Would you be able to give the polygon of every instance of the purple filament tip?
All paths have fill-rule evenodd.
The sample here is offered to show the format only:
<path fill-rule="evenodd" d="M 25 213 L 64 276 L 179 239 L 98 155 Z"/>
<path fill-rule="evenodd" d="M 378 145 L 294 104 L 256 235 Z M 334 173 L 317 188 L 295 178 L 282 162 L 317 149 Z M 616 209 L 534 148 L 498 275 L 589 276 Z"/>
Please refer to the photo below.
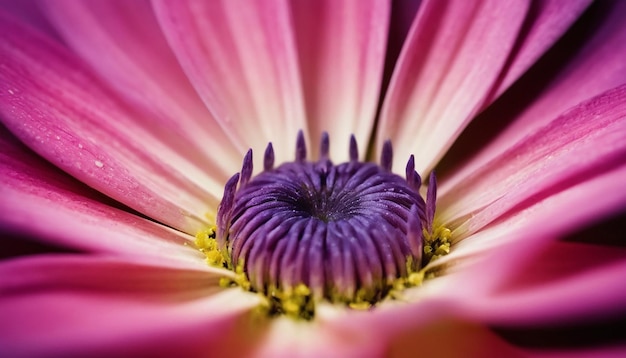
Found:
<path fill-rule="evenodd" d="M 274 165 L 275 156 L 274 153 L 272 143 L 268 143 L 264 155 L 264 171 L 268 171 L 273 169 Z"/>
<path fill-rule="evenodd" d="M 296 149 L 296 157 L 295 161 L 298 162 L 303 162 L 306 160 L 307 154 L 306 145 L 303 133 L 300 129 L 297 136 Z"/>
<path fill-rule="evenodd" d="M 414 190 L 418 191 L 421 186 L 421 178 L 419 174 L 415 171 L 415 164 L 414 155 L 411 155 L 407 163 L 406 168 L 406 178 L 407 182 Z"/>
<path fill-rule="evenodd" d="M 349 149 L 349 153 L 350 161 L 354 161 L 352 162 L 358 161 L 358 145 L 356 139 L 354 135 L 351 135 L 350 140 Z"/>
<path fill-rule="evenodd" d="M 429 178 L 427 193 L 426 202 L 427 206 L 426 207 L 426 219 L 427 217 L 426 224 L 429 229 L 429 233 L 432 234 L 432 226 L 434 223 L 434 218 L 436 206 L 436 201 L 437 189 L 436 176 L 434 171 L 432 171 Z"/>
<path fill-rule="evenodd" d="M 241 170 L 240 187 L 244 187 L 248 182 L 250 179 L 252 175 L 253 169 L 253 157 L 252 159 L 253 154 L 251 149 L 250 148 L 244 157 L 242 168 Z"/>
<path fill-rule="evenodd" d="M 328 159 L 329 157 L 329 146 L 330 146 L 328 133 L 323 131 L 322 136 L 320 142 L 320 160 Z"/>
<path fill-rule="evenodd" d="M 384 142 L 381 154 L 380 164 L 383 169 L 389 172 L 391 172 L 392 165 L 393 159 L 393 154 L 392 145 L 390 140 L 388 140 Z"/>

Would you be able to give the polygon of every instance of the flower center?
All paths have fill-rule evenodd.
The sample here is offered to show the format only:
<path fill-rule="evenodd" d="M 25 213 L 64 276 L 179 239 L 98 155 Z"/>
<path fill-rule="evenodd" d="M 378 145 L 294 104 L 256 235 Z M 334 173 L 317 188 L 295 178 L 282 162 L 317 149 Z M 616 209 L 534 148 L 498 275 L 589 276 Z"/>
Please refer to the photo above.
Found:
<path fill-rule="evenodd" d="M 216 250 L 220 253 L 225 267 L 236 270 L 240 275 L 239 284 L 250 291 L 258 292 L 269 298 L 276 313 L 293 313 L 305 318 L 312 315 L 313 302 L 321 300 L 345 303 L 353 306 L 373 304 L 388 296 L 393 289 L 419 271 L 422 266 L 425 236 L 431 236 L 435 205 L 435 177 L 431 176 L 426 202 L 420 195 L 421 178 L 415 170 L 413 156 L 408 161 L 405 179 L 391 172 L 392 150 L 390 141 L 384 144 L 380 164 L 359 161 L 356 140 L 352 136 L 349 147 L 350 161 L 335 166 L 329 158 L 329 141 L 327 133 L 322 135 L 320 159 L 314 162 L 307 160 L 305 140 L 300 131 L 296 146 L 296 160 L 274 167 L 274 155 L 272 145 L 268 145 L 264 158 L 264 170 L 252 179 L 252 150 L 245 156 L 241 172 L 233 176 L 227 183 L 217 216 Z"/>

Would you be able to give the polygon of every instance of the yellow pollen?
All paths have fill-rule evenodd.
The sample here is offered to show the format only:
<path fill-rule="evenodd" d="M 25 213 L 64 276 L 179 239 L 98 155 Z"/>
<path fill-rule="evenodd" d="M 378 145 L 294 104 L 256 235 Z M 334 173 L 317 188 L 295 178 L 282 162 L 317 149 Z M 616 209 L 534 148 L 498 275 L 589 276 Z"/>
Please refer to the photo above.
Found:
<path fill-rule="evenodd" d="M 450 253 L 451 239 L 451 231 L 443 225 L 439 225 L 432 232 L 432 234 L 425 230 L 423 231 L 425 240 L 423 251 L 424 253 L 424 260 L 425 264 L 430 263 L 439 258 Z"/>
<path fill-rule="evenodd" d="M 195 244 L 199 251 L 205 254 L 207 263 L 211 266 L 223 268 L 227 267 L 225 258 L 223 253 L 218 249 L 217 243 L 215 239 L 216 231 L 216 227 L 217 226 L 213 225 L 208 228 L 197 233 L 196 235 Z"/>
<path fill-rule="evenodd" d="M 212 226 L 207 229 L 201 231 L 196 234 L 195 238 L 195 244 L 198 249 L 202 252 L 204 252 L 211 249 L 215 240 L 213 238 L 215 235 L 215 226 Z"/>
<path fill-rule="evenodd" d="M 356 310 L 367 310 L 371 308 L 373 306 L 368 302 L 351 302 L 353 303 L 349 303 L 349 307 Z"/>
<path fill-rule="evenodd" d="M 403 290 L 422 285 L 425 280 L 435 277 L 433 273 L 421 267 L 450 252 L 451 238 L 451 231 L 443 226 L 438 226 L 430 233 L 424 229 L 423 265 L 418 262 L 413 262 L 412 256 L 406 259 L 406 275 L 386 282 L 387 287 L 382 295 L 374 290 L 361 288 L 356 291 L 352 297 L 346 297 L 337 293 L 331 301 L 336 302 L 342 302 L 348 307 L 355 310 L 368 310 L 386 300 L 403 300 Z M 255 312 L 267 316 L 284 315 L 296 319 L 310 320 L 314 317 L 315 305 L 321 298 L 315 297 L 310 287 L 302 283 L 292 287 L 266 287 L 265 292 L 257 292 L 263 298 L 261 303 Z M 205 254 L 207 263 L 212 266 L 231 269 L 236 274 L 234 278 L 222 277 L 219 282 L 220 287 L 229 287 L 238 286 L 247 291 L 254 291 L 244 269 L 244 262 L 240 261 L 235 268 L 229 266 L 226 254 L 219 250 L 216 239 L 216 226 L 212 225 L 196 234 L 195 245 L 199 251 Z"/>

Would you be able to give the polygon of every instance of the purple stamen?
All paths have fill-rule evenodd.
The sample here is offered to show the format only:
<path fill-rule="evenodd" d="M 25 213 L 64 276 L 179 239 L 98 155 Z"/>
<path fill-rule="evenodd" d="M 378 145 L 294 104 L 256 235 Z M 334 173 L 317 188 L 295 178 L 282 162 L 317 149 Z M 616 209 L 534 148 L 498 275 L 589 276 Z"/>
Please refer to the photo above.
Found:
<path fill-rule="evenodd" d="M 320 142 L 320 161 L 329 159 L 329 146 L 330 146 L 328 133 L 323 131 L 322 136 Z"/>
<path fill-rule="evenodd" d="M 305 141 L 304 136 L 302 131 L 300 130 L 298 133 L 297 137 L 296 148 L 296 156 L 295 161 L 298 162 L 304 162 L 306 159 L 307 153 Z"/>
<path fill-rule="evenodd" d="M 411 155 L 407 163 L 406 170 L 406 180 L 409 185 L 417 192 L 421 186 L 421 178 L 419 174 L 415 171 L 415 168 L 414 155 Z"/>
<path fill-rule="evenodd" d="M 230 216 L 231 216 L 235 196 L 240 174 L 236 173 L 229 179 L 225 185 L 224 194 L 218 209 L 216 221 L 217 231 L 217 237 L 218 246 L 221 250 L 226 246 L 226 237 L 228 229 Z"/>
<path fill-rule="evenodd" d="M 300 284 L 308 285 L 314 297 L 340 301 L 363 300 L 374 302 L 385 296 L 395 279 L 407 275 L 407 259 L 412 263 L 411 270 L 418 269 L 421 261 L 423 242 L 422 228 L 431 229 L 436 191 L 434 175 L 431 175 L 426 203 L 419 193 L 421 178 L 415 171 L 415 157 L 410 157 L 406 167 L 406 180 L 391 172 L 392 158 L 391 141 L 384 142 L 380 165 L 358 161 L 357 143 L 353 135 L 349 141 L 350 162 L 334 165 L 329 158 L 329 136 L 324 132 L 320 142 L 320 159 L 315 162 L 307 161 L 304 134 L 299 131 L 296 144 L 296 160 L 274 168 L 274 155 L 272 145 L 268 145 L 264 158 L 264 171 L 251 179 L 252 155 L 250 151 L 245 156 L 241 174 L 234 175 L 227 183 L 217 219 L 219 248 L 230 253 L 229 266 L 234 267 L 243 262 L 252 290 L 266 293 L 271 290 L 293 288 Z"/>
<path fill-rule="evenodd" d="M 437 190 L 436 177 L 434 171 L 430 174 L 427 192 L 426 209 L 426 221 L 427 227 L 429 231 L 429 234 L 432 234 L 432 230 L 434 222 L 434 218 L 436 206 L 435 201 L 436 203 L 436 194 Z"/>
<path fill-rule="evenodd" d="M 273 170 L 275 157 L 272 144 L 270 141 L 267 146 L 264 155 L 264 171 L 268 171 Z"/>
<path fill-rule="evenodd" d="M 253 169 L 253 164 L 252 151 L 250 148 L 244 157 L 241 173 L 240 182 L 240 187 L 245 187 L 246 185 L 249 181 L 252 175 Z"/>
<path fill-rule="evenodd" d="M 422 223 L 418 218 L 419 212 L 417 206 L 413 205 L 411 208 L 409 217 L 407 221 L 407 240 L 412 253 L 414 257 L 421 257 L 422 252 L 423 248 L 422 227 Z"/>
<path fill-rule="evenodd" d="M 350 140 L 349 149 L 349 153 L 350 161 L 354 162 L 358 161 L 358 145 L 356 139 L 354 135 L 351 135 Z"/>
<path fill-rule="evenodd" d="M 407 163 L 405 172 L 405 176 L 407 183 L 413 183 L 415 180 L 414 176 L 415 172 L 415 168 L 414 157 L 415 156 L 411 155 Z"/>
<path fill-rule="evenodd" d="M 392 145 L 390 140 L 386 140 L 383 145 L 383 147 L 381 153 L 380 166 L 386 171 L 391 172 L 393 158 L 393 154 Z"/>

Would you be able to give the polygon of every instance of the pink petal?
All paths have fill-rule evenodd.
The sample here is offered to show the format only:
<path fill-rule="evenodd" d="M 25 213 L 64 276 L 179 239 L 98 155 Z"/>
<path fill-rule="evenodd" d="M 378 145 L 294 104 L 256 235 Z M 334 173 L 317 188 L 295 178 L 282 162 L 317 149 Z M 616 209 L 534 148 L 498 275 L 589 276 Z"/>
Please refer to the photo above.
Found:
<path fill-rule="evenodd" d="M 522 28 L 518 42 L 504 73 L 503 77 L 492 98 L 496 98 L 536 62 L 538 58 L 552 46 L 580 16 L 592 2 L 592 0 L 583 0 L 569 1 L 565 4 L 558 0 L 543 0 L 532 3 L 526 22 Z"/>
<path fill-rule="evenodd" d="M 32 237 L 38 241 L 103 253 L 115 253 L 141 261 L 157 262 L 163 265 L 172 265 L 176 267 L 192 267 L 206 270 L 210 268 L 204 263 L 204 256 L 190 246 L 192 238 L 156 223 L 111 206 L 118 204 L 82 184 L 38 157 L 2 129 L 0 133 L 0 177 L 3 184 L 0 188 L 0 225 L 4 231 Z"/>
<path fill-rule="evenodd" d="M 255 356 L 260 357 L 367 357 L 379 357 L 384 355 L 384 341 L 373 339 L 365 333 L 367 329 L 355 332 L 331 326 L 325 322 L 321 322 L 317 319 L 311 322 L 296 321 L 290 318 L 281 317 L 273 320 L 260 344 L 255 350 Z"/>
<path fill-rule="evenodd" d="M 485 252 L 499 250 L 506 245 L 520 241 L 527 242 L 536 239 L 538 244 L 557 238 L 614 213 L 626 209 L 626 194 L 622 189 L 622 184 L 626 179 L 626 165 L 621 167 L 603 174 L 590 178 L 586 181 L 567 188 L 537 202 L 532 206 L 514 211 L 502 218 L 471 235 L 466 237 L 460 236 L 461 240 L 455 244 L 453 252 L 449 255 L 437 261 L 438 265 L 444 265 L 448 262 L 464 260 Z M 499 270 L 500 274 L 505 271 Z"/>
<path fill-rule="evenodd" d="M 218 177 L 224 178 L 239 170 L 241 155 L 248 147 L 235 148 L 200 99 L 186 77 L 168 45 L 155 18 L 151 5 L 148 1 L 97 1 L 81 2 L 64 0 L 44 2 L 45 8 L 50 18 L 74 51 L 88 62 L 104 81 L 142 112 L 150 120 L 142 123 L 149 126 L 158 125 L 168 131 L 168 137 L 178 137 L 176 149 L 188 158 L 204 157 L 206 163 L 198 165 L 220 169 Z"/>
<path fill-rule="evenodd" d="M 621 247 L 603 246 L 589 244 L 565 242 L 554 242 L 539 250 L 535 248 L 532 255 L 516 265 L 513 273 L 507 277 L 506 282 L 500 282 L 497 288 L 496 296 L 515 296 L 520 299 L 519 294 L 523 292 L 529 296 L 539 297 L 544 293 L 548 299 L 544 298 L 542 305 L 548 306 L 547 301 L 552 300 L 553 305 L 559 299 L 553 294 L 566 295 L 565 291 L 557 292 L 569 285 L 571 290 L 567 293 L 572 297 L 576 297 L 577 304 L 581 305 L 583 309 L 577 310 L 589 315 L 598 313 L 590 312 L 583 308 L 597 308 L 610 311 L 610 307 L 603 305 L 594 305 L 588 298 L 595 296 L 603 296 L 608 297 L 620 306 L 625 306 L 624 300 L 617 300 L 617 295 L 626 296 L 626 291 L 619 283 L 622 279 L 623 272 L 620 268 L 626 267 L 626 249 Z M 589 292 L 592 285 L 605 287 L 591 294 Z"/>
<path fill-rule="evenodd" d="M 481 107 L 492 89 L 513 47 L 527 10 L 528 4 L 524 1 L 511 2 L 487 1 L 476 2 L 459 0 L 455 1 L 426 1 L 421 5 L 392 79 L 381 113 L 380 131 L 377 135 L 377 143 L 380 148 L 384 140 L 392 138 L 396 151 L 394 166 L 401 168 L 410 154 L 415 154 L 416 168 L 420 173 L 432 167 Z"/>
<path fill-rule="evenodd" d="M 596 2 L 592 7 L 590 15 L 585 22 L 575 28 L 576 32 L 567 35 L 569 41 L 556 48 L 557 52 L 551 54 L 553 59 L 535 68 L 505 95 L 492 111 L 490 117 L 495 124 L 511 117 L 511 109 L 519 107 L 520 98 L 525 99 L 529 97 L 528 92 L 532 92 L 536 99 L 528 105 L 524 103 L 524 110 L 511 119 L 511 124 L 473 158 L 453 173 L 452 177 L 444 181 L 440 187 L 441 194 L 459 185 L 465 185 L 465 180 L 491 160 L 501 155 L 513 145 L 545 126 L 557 116 L 580 103 L 626 82 L 626 63 L 624 59 L 626 52 L 626 24 L 623 20 L 623 15 L 626 10 L 626 3 L 621 1 L 613 2 Z M 574 56 L 563 64 L 559 63 L 558 67 L 550 67 L 552 62 L 565 60 L 559 57 L 560 52 L 568 51 L 568 43 L 579 43 L 582 36 L 590 36 L 589 40 L 577 50 Z M 544 87 L 537 87 L 535 83 L 544 83 L 545 74 L 556 71 L 556 77 Z M 485 128 L 471 134 L 473 141 L 480 140 Z M 590 29 L 595 30 L 588 35 Z"/>
<path fill-rule="evenodd" d="M 485 272 L 504 269 L 504 273 L 487 282 L 476 282 L 478 289 L 468 296 L 467 304 L 469 312 L 493 324 L 512 325 L 536 325 L 542 323 L 555 323 L 564 324 L 607 319 L 626 308 L 626 290 L 623 286 L 623 274 L 626 269 L 626 249 L 614 247 L 605 247 L 583 244 L 558 242 L 547 245 L 517 246 L 515 255 L 507 255 L 514 250 L 504 249 L 481 264 L 480 271 Z M 520 249 L 526 251 L 525 255 L 518 254 Z M 479 270 L 472 270 L 475 277 Z"/>
<path fill-rule="evenodd" d="M 0 315 L 4 318 L 0 329 L 0 355 L 5 356 L 61 356 L 180 355 L 186 356 L 204 354 L 209 350 L 213 354 L 241 354 L 254 340 L 247 325 L 241 323 L 249 320 L 248 311 L 259 303 L 255 296 L 236 290 L 222 290 L 217 287 L 217 277 L 203 272 L 176 270 L 131 264 L 113 259 L 100 257 L 57 256 L 14 260 L 0 264 Z"/>
<path fill-rule="evenodd" d="M 462 236 L 473 233 L 509 211 L 514 213 L 596 176 L 601 176 L 626 163 L 626 86 L 621 86 L 592 99 L 565 113 L 484 166 L 453 189 L 443 194 L 438 202 L 440 210 L 438 220 L 454 227 L 464 223 L 459 231 Z M 605 190 L 603 195 L 589 198 L 598 201 L 609 200 Z M 619 182 L 621 176 L 614 179 Z M 623 197 L 618 193 L 614 194 L 618 197 Z"/>
<path fill-rule="evenodd" d="M 390 341 L 387 356 L 398 357 L 415 357 L 418 351 L 420 356 L 432 357 L 524 357 L 523 351 L 501 338 L 488 327 L 481 324 L 455 319 L 444 318 L 435 321 L 425 326 L 414 324 L 392 335 L 387 339 Z M 381 339 L 380 335 L 375 339 Z M 385 336 L 390 335 L 386 332 Z"/>
<path fill-rule="evenodd" d="M 54 38 L 59 38 L 58 34 L 40 9 L 38 0 L 22 0 L 18 1 L 8 0 L 0 0 L 0 10 L 17 18 L 18 18 L 25 23 L 36 28 Z"/>
<path fill-rule="evenodd" d="M 0 110 L 5 125 L 20 139 L 39 154 L 86 184 L 154 219 L 192 234 L 205 224 L 205 214 L 216 209 L 222 190 L 221 178 L 210 176 L 212 165 L 205 161 L 196 162 L 197 157 L 187 157 L 168 146 L 169 133 L 156 126 L 150 126 L 150 120 L 130 111 L 112 98 L 83 68 L 81 64 L 63 49 L 6 18 L 0 24 L 5 35 L 0 45 Z"/>
<path fill-rule="evenodd" d="M 385 1 L 344 1 L 325 0 L 321 1 L 291 1 L 294 28 L 305 99 L 306 112 L 313 149 L 313 153 L 317 154 L 320 135 L 324 131 L 329 132 L 331 141 L 331 159 L 338 161 L 348 160 L 348 139 L 353 133 L 361 147 L 362 158 L 366 153 L 366 147 L 372 132 L 379 98 L 383 72 L 390 12 L 390 4 Z"/>
<path fill-rule="evenodd" d="M 401 302 L 395 301 L 395 305 L 382 307 L 373 311 L 343 311 L 331 317 L 319 317 L 317 324 L 324 329 L 325 333 L 343 339 L 336 344 L 341 348 L 343 344 L 355 347 L 367 347 L 369 350 L 361 355 L 372 356 L 414 357 L 417 351 L 422 356 L 447 357 L 517 356 L 523 352 L 496 335 L 483 322 L 466 319 L 455 304 L 450 302 L 444 294 L 441 298 L 435 295 L 423 297 L 416 301 Z M 324 348 L 317 348 L 315 352 Z M 357 352 L 354 356 L 360 356 Z"/>
<path fill-rule="evenodd" d="M 221 127 L 239 147 L 252 147 L 257 153 L 261 153 L 269 141 L 273 141 L 278 163 L 291 158 L 297 131 L 306 127 L 300 80 L 289 11 L 287 4 L 273 1 L 257 1 L 249 3 L 226 1 L 154 1 L 153 5 L 157 18 L 168 41 L 183 69 L 201 98 Z"/>
<path fill-rule="evenodd" d="M 623 184 L 626 180 L 626 165 L 554 194 L 528 209 L 521 210 L 454 245 L 453 253 L 435 262 L 444 266 L 449 262 L 465 263 L 452 273 L 443 277 L 453 282 L 448 285 L 447 297 L 464 305 L 459 309 L 468 317 L 505 325 L 530 325 L 600 319 L 613 312 L 623 312 L 626 292 L 623 288 L 623 273 L 626 268 L 626 251 L 622 248 L 558 242 L 554 241 L 614 212 L 623 212 L 626 208 L 626 194 L 623 190 Z"/>
<path fill-rule="evenodd" d="M 39 290 L 69 289 L 118 292 L 116 293 L 127 295 L 129 299 L 153 295 L 156 300 L 179 301 L 194 299 L 213 294 L 220 290 L 219 283 L 220 276 L 214 273 L 204 271 L 176 268 L 168 268 L 158 265 L 142 264 L 131 262 L 119 257 L 76 255 L 42 255 L 34 257 L 5 261 L 0 265 L 2 292 L 6 295 L 17 295 L 25 291 L 34 289 Z"/>
<path fill-rule="evenodd" d="M 406 320 L 413 322 L 410 326 L 399 329 L 395 322 L 375 320 L 379 312 L 347 312 L 331 321 L 317 319 L 310 324 L 282 319 L 276 321 L 257 350 L 258 356 L 269 357 L 415 357 L 417 351 L 419 356 L 434 357 L 470 357 L 493 356 L 516 356 L 520 351 L 505 342 L 486 327 L 452 318 L 443 311 L 429 311 L 425 309 Z M 423 308 L 435 308 L 431 305 L 424 305 Z M 429 319 L 423 319 L 420 315 L 427 315 Z M 450 341 L 455 344 L 441 344 Z"/>

